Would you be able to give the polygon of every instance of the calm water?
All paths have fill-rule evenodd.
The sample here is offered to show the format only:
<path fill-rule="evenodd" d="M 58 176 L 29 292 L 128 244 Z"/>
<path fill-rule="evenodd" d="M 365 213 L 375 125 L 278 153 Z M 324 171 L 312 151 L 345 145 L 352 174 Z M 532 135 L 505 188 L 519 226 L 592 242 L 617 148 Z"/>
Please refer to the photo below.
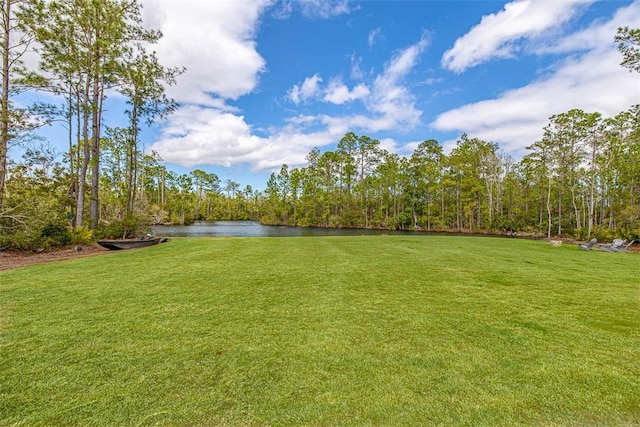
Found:
<path fill-rule="evenodd" d="M 192 225 L 187 225 L 183 226 L 177 225 L 165 226 L 161 225 L 152 227 L 153 234 L 157 236 L 178 237 L 205 237 L 209 236 L 220 237 L 284 237 L 307 236 L 340 236 L 396 234 L 422 234 L 418 232 L 406 231 L 380 230 L 346 229 L 306 228 L 261 225 L 258 221 L 215 221 L 213 222 L 197 222 Z"/>

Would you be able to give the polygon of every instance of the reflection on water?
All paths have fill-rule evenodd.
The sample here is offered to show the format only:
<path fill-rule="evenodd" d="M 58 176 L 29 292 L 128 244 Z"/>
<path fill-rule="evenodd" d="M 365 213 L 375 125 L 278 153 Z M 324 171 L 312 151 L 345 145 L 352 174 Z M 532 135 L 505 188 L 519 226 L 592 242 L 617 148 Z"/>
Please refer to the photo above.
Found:
<path fill-rule="evenodd" d="M 160 225 L 152 227 L 153 234 L 158 236 L 177 237 L 204 237 L 208 236 L 221 237 L 284 237 L 307 236 L 343 236 L 366 235 L 399 234 L 419 234 L 419 232 L 405 231 L 381 230 L 347 229 L 309 228 L 261 225 L 258 221 L 220 221 L 206 222 L 197 222 L 192 225 Z"/>

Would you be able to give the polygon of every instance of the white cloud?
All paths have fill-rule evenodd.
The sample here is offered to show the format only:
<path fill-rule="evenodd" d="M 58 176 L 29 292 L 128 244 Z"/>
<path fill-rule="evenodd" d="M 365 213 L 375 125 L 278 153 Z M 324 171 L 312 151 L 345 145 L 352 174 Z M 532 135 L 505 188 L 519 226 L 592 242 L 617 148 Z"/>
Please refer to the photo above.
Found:
<path fill-rule="evenodd" d="M 351 90 L 339 79 L 332 79 L 329 84 L 325 92 L 324 100 L 334 104 L 342 104 L 363 98 L 369 95 L 369 88 L 364 84 L 359 84 Z"/>
<path fill-rule="evenodd" d="M 484 16 L 479 24 L 474 27 L 466 34 L 457 40 L 452 48 L 445 52 L 441 61 L 443 67 L 458 73 L 494 58 L 512 57 L 518 49 L 516 42 L 520 40 L 534 38 L 544 33 L 557 28 L 575 16 L 597 0 L 516 0 L 506 4 L 503 10 L 494 14 Z"/>
<path fill-rule="evenodd" d="M 583 109 L 588 112 L 599 112 L 607 116 L 612 116 L 629 108 L 640 100 L 640 87 L 637 75 L 630 73 L 618 65 L 620 61 L 619 53 L 614 49 L 592 51 L 578 59 L 565 62 L 559 65 L 557 71 L 549 76 L 523 87 L 504 92 L 499 98 L 473 103 L 447 112 L 438 116 L 432 125 L 436 130 L 466 132 L 471 136 L 498 143 L 507 150 L 516 153 L 523 154 L 523 148 L 542 138 L 543 127 L 548 123 L 551 115 L 563 113 L 575 108 Z M 635 91 L 628 89 L 636 87 Z"/>
<path fill-rule="evenodd" d="M 404 84 L 407 77 L 415 67 L 420 56 L 429 44 L 429 40 L 425 32 L 418 42 L 399 52 L 387 63 L 382 73 L 376 76 L 370 88 L 363 83 L 357 85 L 351 90 L 338 78 L 333 78 L 326 89 L 322 89 L 318 84 L 323 81 L 318 74 L 305 79 L 302 85 L 295 85 L 288 91 L 288 98 L 297 105 L 301 103 L 317 97 L 320 93 L 324 93 L 324 101 L 336 104 L 343 104 L 351 101 L 362 100 L 365 107 L 371 115 L 368 117 L 360 115 L 339 117 L 324 120 L 333 123 L 351 123 L 353 126 L 344 126 L 347 130 L 358 128 L 369 131 L 384 130 L 402 130 L 409 126 L 415 126 L 419 121 L 422 112 L 415 108 L 415 100 L 413 94 Z"/>
<path fill-rule="evenodd" d="M 398 53 L 387 65 L 383 73 L 376 77 L 373 86 L 372 95 L 366 100 L 368 109 L 374 113 L 382 115 L 384 119 L 390 123 L 390 130 L 400 125 L 417 125 L 422 112 L 415 108 L 414 98 L 409 89 L 402 84 L 407 75 L 413 70 L 421 54 L 429 46 L 429 39 L 424 33 L 420 40 L 415 44 Z"/>
<path fill-rule="evenodd" d="M 355 80 L 361 80 L 363 79 L 365 75 L 360 66 L 362 63 L 362 57 L 356 57 L 355 55 L 351 55 L 351 78 Z"/>
<path fill-rule="evenodd" d="M 306 78 L 301 85 L 294 85 L 288 93 L 288 97 L 294 104 L 298 105 L 302 102 L 305 102 L 315 97 L 319 94 L 320 90 L 319 84 L 323 81 L 321 77 L 317 74 L 314 74 L 314 76 Z"/>
<path fill-rule="evenodd" d="M 627 7 L 623 7 L 617 10 L 612 19 L 608 21 L 597 21 L 585 29 L 559 39 L 551 40 L 547 43 L 539 45 L 533 52 L 540 55 L 552 53 L 555 54 L 562 54 L 603 48 L 611 48 L 614 41 L 614 37 L 618 27 L 625 26 L 636 28 L 640 22 L 640 2 L 636 2 Z"/>
<path fill-rule="evenodd" d="M 261 137 L 254 135 L 251 128 L 245 121 L 244 117 L 222 112 L 216 109 L 190 106 L 181 109 L 172 116 L 169 125 L 164 128 L 161 137 L 149 148 L 158 152 L 165 161 L 189 167 L 200 165 L 218 165 L 227 167 L 244 163 L 249 163 L 254 171 L 278 168 L 284 163 L 293 166 L 304 165 L 306 156 L 315 146 L 323 146 L 335 141 L 337 136 L 329 130 L 322 130 L 318 132 L 306 132 L 302 130 L 320 119 L 316 117 L 302 116 L 292 119 L 289 124 L 275 131 L 268 137 Z"/>
<path fill-rule="evenodd" d="M 199 164 L 215 164 L 229 166 L 245 158 L 252 152 L 259 149 L 263 140 L 251 134 L 251 129 L 241 116 L 223 112 L 212 108 L 202 108 L 198 106 L 188 106 L 180 109 L 172 115 L 159 140 L 149 148 L 160 153 L 164 160 L 189 167 Z"/>
<path fill-rule="evenodd" d="M 349 13 L 353 10 L 350 0 L 281 0 L 278 4 L 277 8 L 274 12 L 274 16 L 280 19 L 288 19 L 297 7 L 304 17 L 311 18 L 320 18 L 325 19 Z"/>
<path fill-rule="evenodd" d="M 254 38 L 260 15 L 264 9 L 270 5 L 271 0 L 257 0 L 237 2 L 217 1 L 207 2 L 203 1 L 189 2 L 188 8 L 182 1 L 168 0 L 143 0 L 143 20 L 148 27 L 161 30 L 164 36 L 154 48 L 157 52 L 160 62 L 166 66 L 175 66 L 186 67 L 186 72 L 178 78 L 177 85 L 168 89 L 168 95 L 180 102 L 211 106 L 220 105 L 220 99 L 236 99 L 254 90 L 258 83 L 258 77 L 265 67 L 265 62 L 256 49 Z"/>
<path fill-rule="evenodd" d="M 375 43 L 380 37 L 381 33 L 381 29 L 380 28 L 376 28 L 370 32 L 368 38 L 369 49 L 370 48 L 372 48 Z"/>
<path fill-rule="evenodd" d="M 353 10 L 350 0 L 296 0 L 296 2 L 301 9 L 304 16 L 309 17 L 313 17 L 328 18 L 349 13 Z"/>

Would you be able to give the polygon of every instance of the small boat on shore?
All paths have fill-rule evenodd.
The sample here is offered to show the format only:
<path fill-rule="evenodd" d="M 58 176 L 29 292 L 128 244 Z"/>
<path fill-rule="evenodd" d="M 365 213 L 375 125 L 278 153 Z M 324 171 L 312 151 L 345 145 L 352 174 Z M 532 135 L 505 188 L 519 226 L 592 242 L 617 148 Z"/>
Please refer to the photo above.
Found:
<path fill-rule="evenodd" d="M 107 249 L 112 250 L 121 250 L 139 248 L 156 245 L 161 242 L 167 241 L 169 239 L 158 237 L 147 237 L 149 236 L 135 239 L 106 239 L 98 240 L 97 243 L 101 246 Z"/>

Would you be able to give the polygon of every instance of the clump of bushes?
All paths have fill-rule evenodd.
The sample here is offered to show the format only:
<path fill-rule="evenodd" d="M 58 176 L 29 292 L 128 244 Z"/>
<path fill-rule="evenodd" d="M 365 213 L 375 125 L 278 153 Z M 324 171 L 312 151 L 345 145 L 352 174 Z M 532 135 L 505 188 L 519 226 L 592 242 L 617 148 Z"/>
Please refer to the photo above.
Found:
<path fill-rule="evenodd" d="M 71 234 L 68 227 L 64 225 L 60 224 L 48 224 L 43 227 L 40 234 L 42 245 L 45 249 L 49 249 L 53 247 L 59 247 L 67 245 L 72 242 Z"/>
<path fill-rule="evenodd" d="M 39 227 L 6 227 L 0 231 L 0 250 L 32 252 L 48 251 L 74 243 L 85 243 L 86 241 L 74 241 L 74 234 L 68 226 L 62 223 L 49 223 Z"/>
<path fill-rule="evenodd" d="M 146 222 L 137 216 L 131 215 L 119 220 L 100 225 L 97 231 L 98 235 L 105 238 L 122 239 L 139 237 L 149 232 L 149 228 Z"/>
<path fill-rule="evenodd" d="M 86 226 L 81 226 L 70 229 L 71 243 L 76 245 L 83 244 L 88 244 L 92 243 L 94 235 L 93 230 Z"/>

